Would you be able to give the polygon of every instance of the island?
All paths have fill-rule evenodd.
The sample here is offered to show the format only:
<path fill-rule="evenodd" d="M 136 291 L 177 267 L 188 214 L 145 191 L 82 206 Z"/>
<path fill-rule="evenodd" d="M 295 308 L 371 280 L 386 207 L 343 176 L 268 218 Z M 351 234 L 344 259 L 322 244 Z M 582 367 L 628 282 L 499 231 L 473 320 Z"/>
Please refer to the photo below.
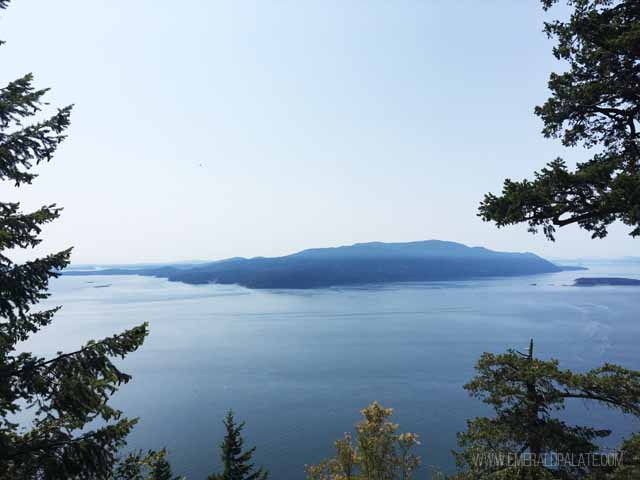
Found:
<path fill-rule="evenodd" d="M 574 286 L 588 287 L 597 286 L 640 286 L 640 280 L 636 279 L 613 277 L 584 277 L 575 279 Z"/>
<path fill-rule="evenodd" d="M 418 242 L 394 243 L 373 242 L 330 248 L 315 248 L 280 257 L 235 258 L 195 265 L 164 265 L 156 267 L 114 268 L 82 270 L 74 269 L 63 274 L 68 275 L 140 275 L 166 278 L 170 281 L 198 284 L 216 283 L 223 284 L 234 284 L 257 289 L 301 289 L 404 282 L 444 281 L 527 275 L 559 272 L 565 269 L 531 253 L 518 253 L 493 251 L 482 247 L 470 247 L 459 243 L 436 240 L 416 241 Z"/>

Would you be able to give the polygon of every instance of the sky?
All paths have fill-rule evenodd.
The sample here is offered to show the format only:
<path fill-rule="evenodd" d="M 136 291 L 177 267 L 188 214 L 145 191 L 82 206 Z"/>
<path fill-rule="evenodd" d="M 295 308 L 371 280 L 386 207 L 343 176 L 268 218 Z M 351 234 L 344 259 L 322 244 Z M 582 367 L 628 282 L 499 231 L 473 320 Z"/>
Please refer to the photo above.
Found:
<path fill-rule="evenodd" d="M 486 192 L 499 193 L 504 178 L 523 179 L 559 155 L 571 164 L 587 158 L 589 151 L 563 148 L 558 140 L 544 138 L 533 107 L 546 101 L 548 73 L 565 68 L 551 54 L 552 44 L 542 32 L 542 21 L 549 17 L 536 0 L 447 1 L 273 0 L 248 1 L 162 0 L 15 0 L 0 18 L 0 37 L 8 42 L 0 50 L 2 84 L 33 71 L 38 87 L 50 87 L 51 107 L 75 104 L 69 136 L 51 163 L 38 167 L 39 178 L 29 188 L 0 187 L 3 200 L 21 201 L 25 210 L 54 202 L 65 208 L 61 219 L 45 228 L 43 245 L 33 254 L 74 246 L 74 263 L 134 263 L 281 255 L 308 248 L 376 241 L 448 240 L 505 251 L 531 251 L 550 258 L 638 256 L 640 241 L 628 236 L 629 227 L 615 225 L 605 240 L 591 240 L 588 233 L 571 226 L 560 229 L 555 243 L 528 233 L 525 225 L 499 229 L 477 217 L 477 207 Z"/>

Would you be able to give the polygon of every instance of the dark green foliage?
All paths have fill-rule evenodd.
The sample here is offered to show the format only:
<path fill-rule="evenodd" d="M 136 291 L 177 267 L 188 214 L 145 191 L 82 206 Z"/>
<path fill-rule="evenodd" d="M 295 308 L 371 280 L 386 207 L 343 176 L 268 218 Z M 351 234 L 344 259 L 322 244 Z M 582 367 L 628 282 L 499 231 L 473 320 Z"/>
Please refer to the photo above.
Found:
<path fill-rule="evenodd" d="M 48 284 L 69 262 L 71 248 L 20 264 L 14 263 L 8 255 L 11 249 L 28 249 L 40 244 L 41 227 L 59 217 L 61 209 L 54 204 L 45 206 L 31 213 L 22 213 L 17 202 L 0 202 L 0 478 L 42 478 L 46 479 L 103 478 L 111 471 L 115 453 L 136 421 L 122 418 L 121 412 L 107 405 L 109 398 L 121 384 L 128 382 L 130 377 L 118 369 L 109 358 L 122 357 L 139 348 L 148 332 L 145 324 L 97 342 L 92 341 L 76 351 L 69 353 L 59 352 L 56 357 L 47 359 L 28 353 L 16 353 L 17 346 L 51 322 L 59 307 L 43 310 L 34 309 L 38 303 L 48 297 Z M 33 79 L 30 73 L 0 89 L 0 179 L 17 187 L 33 181 L 37 176 L 30 170 L 36 165 L 51 159 L 69 126 L 71 107 L 61 109 L 47 119 L 24 125 L 28 119 L 43 113 L 45 89 L 38 90 L 33 87 Z M 12 415 L 28 409 L 33 421 L 30 429 L 24 430 L 12 421 Z M 88 426 L 93 420 L 101 420 L 103 425 L 92 430 Z M 9 2 L 0 0 L 0 8 L 4 9 Z"/>
<path fill-rule="evenodd" d="M 160 451 L 148 451 L 145 455 L 140 451 L 130 453 L 122 460 L 118 464 L 114 469 L 112 476 L 109 476 L 110 480 L 181 480 L 183 477 L 174 476 L 170 464 L 167 459 L 167 451 L 164 449 Z"/>
<path fill-rule="evenodd" d="M 170 464 L 168 462 L 164 457 L 155 463 L 152 470 L 151 477 L 152 480 L 174 480 L 175 477 L 173 475 Z"/>
<path fill-rule="evenodd" d="M 594 480 L 637 480 L 640 476 L 640 434 L 635 434 L 629 439 L 623 442 L 621 450 L 622 458 L 621 464 L 614 468 L 604 472 L 604 474 L 598 476 L 594 475 Z"/>
<path fill-rule="evenodd" d="M 140 450 L 129 454 L 116 465 L 110 478 L 110 480 L 146 480 L 148 471 L 152 468 L 152 464 L 158 452 L 150 451 L 146 454 L 143 454 Z"/>
<path fill-rule="evenodd" d="M 578 478 L 593 471 L 597 462 L 586 462 L 585 466 L 575 466 L 570 462 L 560 465 L 558 469 L 517 465 L 513 462 L 491 463 L 495 458 L 512 459 L 526 453 L 537 459 L 543 459 L 545 454 L 578 455 L 598 452 L 595 441 L 610 434 L 610 430 L 599 430 L 586 426 L 568 425 L 553 414 L 565 408 L 566 399 L 591 400 L 628 414 L 640 416 L 640 373 L 609 364 L 585 373 L 575 373 L 568 370 L 560 370 L 556 360 L 543 361 L 533 357 L 532 341 L 527 355 L 512 350 L 500 355 L 483 353 L 476 367 L 477 375 L 464 387 L 475 397 L 492 406 L 495 411 L 495 418 L 477 418 L 468 422 L 468 430 L 458 435 L 459 444 L 462 450 L 454 453 L 461 469 L 469 474 L 467 478 L 481 478 L 485 475 L 498 472 L 506 476 L 497 478 Z"/>
<path fill-rule="evenodd" d="M 630 226 L 632 236 L 640 236 L 640 138 L 637 130 L 640 117 L 640 3 L 636 0 L 566 0 L 573 12 L 568 20 L 545 23 L 545 33 L 558 41 L 552 53 L 560 60 L 568 62 L 568 69 L 560 74 L 552 73 L 548 82 L 552 95 L 545 104 L 536 108 L 535 112 L 544 122 L 543 135 L 560 138 L 564 145 L 594 148 L 595 154 L 572 171 L 560 157 L 535 174 L 533 180 L 513 181 L 506 179 L 501 196 L 487 194 L 480 206 L 479 215 L 486 221 L 494 221 L 499 226 L 528 222 L 530 231 L 535 233 L 540 228 L 553 241 L 556 227 L 575 224 L 592 233 L 593 239 L 607 236 L 607 227 L 617 219 Z M 544 9 L 548 9 L 559 0 L 543 0 Z"/>
<path fill-rule="evenodd" d="M 223 468 L 222 474 L 213 474 L 209 476 L 209 480 L 266 480 L 268 477 L 268 472 L 261 467 L 256 470 L 251 462 L 256 446 L 243 452 L 243 447 L 244 441 L 242 437 L 241 432 L 246 423 L 235 424 L 233 411 L 229 411 L 224 421 L 226 432 L 224 440 L 220 445 Z"/>
<path fill-rule="evenodd" d="M 178 480 L 178 477 L 174 476 L 172 472 L 171 466 L 166 457 L 166 450 L 162 450 L 158 456 L 152 461 L 151 468 L 150 480 Z"/>

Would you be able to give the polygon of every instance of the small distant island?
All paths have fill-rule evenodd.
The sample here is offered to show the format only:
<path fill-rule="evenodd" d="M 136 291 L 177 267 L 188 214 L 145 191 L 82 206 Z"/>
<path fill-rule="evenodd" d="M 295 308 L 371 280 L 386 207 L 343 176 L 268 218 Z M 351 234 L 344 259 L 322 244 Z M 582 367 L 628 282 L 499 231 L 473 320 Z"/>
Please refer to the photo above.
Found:
<path fill-rule="evenodd" d="M 470 247 L 459 243 L 435 240 L 398 243 L 370 242 L 332 248 L 316 248 L 281 257 L 232 258 L 225 260 L 195 265 L 171 265 L 80 270 L 76 269 L 66 271 L 64 275 L 134 275 L 153 276 L 190 284 L 205 284 L 209 283 L 234 284 L 257 289 L 265 288 L 304 289 L 355 285 L 409 282 L 460 280 L 493 277 L 517 276 L 559 272 L 568 269 L 552 263 L 532 253 L 497 252 L 481 247 Z"/>
<path fill-rule="evenodd" d="M 590 287 L 595 286 L 640 286 L 640 280 L 636 279 L 613 277 L 584 277 L 575 279 L 574 286 Z"/>

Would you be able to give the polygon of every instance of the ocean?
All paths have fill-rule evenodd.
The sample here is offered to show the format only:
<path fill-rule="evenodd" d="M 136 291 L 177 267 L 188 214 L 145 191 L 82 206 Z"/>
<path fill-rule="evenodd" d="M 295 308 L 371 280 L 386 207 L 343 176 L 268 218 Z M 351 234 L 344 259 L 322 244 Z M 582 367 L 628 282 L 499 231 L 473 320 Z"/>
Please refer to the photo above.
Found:
<path fill-rule="evenodd" d="M 456 447 L 456 432 L 464 430 L 466 419 L 491 413 L 483 403 L 469 397 L 463 386 L 474 374 L 474 365 L 482 351 L 501 352 L 509 348 L 525 350 L 533 337 L 536 356 L 559 359 L 561 367 L 583 371 L 610 362 L 640 370 L 640 287 L 572 287 L 573 279 L 580 276 L 623 276 L 640 279 L 640 264 L 599 263 L 586 270 L 523 277 L 310 290 L 252 290 L 235 286 L 209 285 L 196 286 L 141 276 L 63 277 L 51 283 L 52 296 L 45 304 L 64 305 L 52 324 L 22 346 L 41 355 L 76 349 L 89 339 L 99 339 L 148 320 L 151 332 L 143 348 L 117 363 L 135 378 L 115 395 L 112 403 L 140 421 L 128 441 L 131 449 L 167 448 L 175 471 L 192 479 L 203 479 L 220 468 L 218 446 L 223 436 L 222 418 L 231 407 L 239 420 L 246 420 L 244 434 L 247 446 L 257 446 L 256 463 L 265 465 L 275 479 L 304 478 L 304 465 L 315 463 L 333 453 L 333 442 L 360 420 L 360 410 L 375 400 L 394 409 L 394 418 L 402 430 L 420 434 L 423 465 L 417 478 L 428 478 L 429 465 L 451 473 L 455 466 L 450 451 Z M 639 421 L 580 401 L 571 401 L 563 415 L 568 421 L 615 430 L 608 442 L 612 445 L 640 427 Z"/>

